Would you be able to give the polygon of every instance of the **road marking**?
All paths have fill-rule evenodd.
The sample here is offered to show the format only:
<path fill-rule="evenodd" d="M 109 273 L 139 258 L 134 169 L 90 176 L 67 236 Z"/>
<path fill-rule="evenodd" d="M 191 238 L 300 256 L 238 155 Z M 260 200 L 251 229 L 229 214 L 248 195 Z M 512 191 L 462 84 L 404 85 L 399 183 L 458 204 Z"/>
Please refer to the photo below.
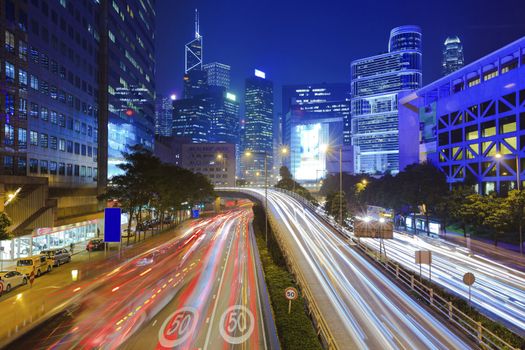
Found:
<path fill-rule="evenodd" d="M 155 319 L 152 325 L 153 328 L 156 324 L 157 322 L 157 319 Z"/>
<path fill-rule="evenodd" d="M 210 317 L 207 317 L 206 322 L 206 324 L 208 324 L 210 320 Z"/>

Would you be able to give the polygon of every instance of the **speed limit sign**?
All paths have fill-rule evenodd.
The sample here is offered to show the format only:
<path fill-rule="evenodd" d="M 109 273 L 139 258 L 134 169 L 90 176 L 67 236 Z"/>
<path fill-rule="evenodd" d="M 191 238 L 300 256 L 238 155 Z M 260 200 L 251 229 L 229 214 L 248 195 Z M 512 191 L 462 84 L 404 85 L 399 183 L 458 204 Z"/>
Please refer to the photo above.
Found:
<path fill-rule="evenodd" d="M 298 295 L 298 290 L 293 287 L 289 287 L 285 289 L 285 297 L 289 300 L 293 300 L 297 299 Z"/>
<path fill-rule="evenodd" d="M 291 310 L 291 306 L 292 300 L 294 300 L 298 298 L 298 290 L 293 287 L 289 287 L 285 289 L 285 296 L 288 300 L 289 301 L 288 314 L 290 314 Z"/>
<path fill-rule="evenodd" d="M 186 341 L 189 337 L 193 335 L 198 323 L 198 313 L 196 309 L 192 307 L 187 306 L 179 309 L 166 318 L 161 327 L 158 336 L 160 345 L 166 348 L 173 348 Z"/>

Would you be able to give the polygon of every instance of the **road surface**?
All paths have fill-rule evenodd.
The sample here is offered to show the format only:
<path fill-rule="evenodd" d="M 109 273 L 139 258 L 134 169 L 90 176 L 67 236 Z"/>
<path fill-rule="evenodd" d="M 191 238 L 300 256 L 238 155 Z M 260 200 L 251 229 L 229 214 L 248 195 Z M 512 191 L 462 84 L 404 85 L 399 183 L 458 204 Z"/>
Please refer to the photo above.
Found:
<path fill-rule="evenodd" d="M 471 301 L 478 309 L 493 318 L 500 320 L 508 327 L 520 335 L 525 336 L 525 273 L 494 261 L 487 257 L 472 253 L 469 249 L 444 240 L 419 236 L 413 236 L 401 233 L 394 233 L 394 240 L 384 240 L 387 256 L 412 271 L 419 273 L 419 265 L 415 265 L 415 251 L 422 250 L 432 250 L 432 258 L 431 277 L 433 282 L 444 287 L 468 300 L 468 287 L 463 282 L 462 278 L 465 273 L 470 272 L 474 274 L 476 280 L 471 289 Z M 375 249 L 379 250 L 379 241 L 372 239 L 361 239 L 362 242 Z M 422 277 L 428 279 L 430 270 L 425 264 L 422 268 Z"/>
<path fill-rule="evenodd" d="M 290 254 L 307 281 L 316 303 L 320 309 L 322 317 L 327 323 L 336 344 L 341 349 L 469 349 L 473 346 L 468 340 L 447 328 L 443 323 L 411 298 L 368 261 L 360 255 L 314 214 L 304 208 L 302 204 L 288 195 L 269 189 L 268 194 L 269 210 L 280 227 L 278 234 L 284 242 L 286 254 Z M 236 189 L 242 192 L 255 195 L 262 200 L 265 190 L 256 189 Z"/>
<path fill-rule="evenodd" d="M 277 349 L 278 345 L 267 295 L 259 291 L 265 290 L 264 282 L 257 270 L 258 259 L 249 230 L 253 214 L 250 207 L 232 211 L 199 221 L 176 238 L 162 244 L 116 268 L 106 276 L 104 282 L 81 299 L 72 310 L 70 315 L 62 315 L 57 319 L 49 321 L 50 325 L 42 327 L 11 345 L 12 349 L 28 348 L 77 349 L 172 349 L 200 348 L 205 349 L 234 348 L 251 349 Z M 35 343 L 34 339 L 43 339 Z"/>

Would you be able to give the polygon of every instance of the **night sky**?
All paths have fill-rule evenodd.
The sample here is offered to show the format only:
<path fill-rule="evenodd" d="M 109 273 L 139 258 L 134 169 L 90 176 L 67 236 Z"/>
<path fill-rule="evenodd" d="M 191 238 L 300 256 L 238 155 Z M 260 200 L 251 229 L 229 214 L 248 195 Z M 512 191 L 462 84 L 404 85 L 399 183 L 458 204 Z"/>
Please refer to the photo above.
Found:
<path fill-rule="evenodd" d="M 194 34 L 194 10 L 198 7 L 200 14 L 200 31 L 204 39 L 204 63 L 218 61 L 232 66 L 232 90 L 242 97 L 245 78 L 253 74 L 253 69 L 258 68 L 266 72 L 267 78 L 274 81 L 276 88 L 276 112 L 280 112 L 280 86 L 287 84 L 329 82 L 350 82 L 350 62 L 355 59 L 386 52 L 389 34 L 392 27 L 408 24 L 421 25 L 423 32 L 423 45 L 424 83 L 430 83 L 441 76 L 442 45 L 447 35 L 458 35 L 463 43 L 466 64 L 525 35 L 525 0 L 422 0 L 418 1 L 386 0 L 324 0 L 320 1 L 284 0 L 157 0 L 156 56 L 157 60 L 157 92 L 167 94 L 174 92 L 181 95 L 184 66 L 184 44 L 190 41 Z"/>

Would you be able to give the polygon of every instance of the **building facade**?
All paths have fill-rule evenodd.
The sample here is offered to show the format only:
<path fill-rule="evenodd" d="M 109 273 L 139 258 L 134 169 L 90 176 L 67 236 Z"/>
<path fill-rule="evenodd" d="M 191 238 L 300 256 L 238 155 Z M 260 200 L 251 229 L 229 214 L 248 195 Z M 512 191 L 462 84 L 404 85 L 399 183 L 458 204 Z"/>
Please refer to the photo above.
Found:
<path fill-rule="evenodd" d="M 273 89 L 273 82 L 266 79 L 263 72 L 256 70 L 256 75 L 247 79 L 245 83 L 245 104 L 244 127 L 244 135 L 242 148 L 243 152 L 241 156 L 242 176 L 249 184 L 264 184 L 265 180 L 265 170 L 270 174 L 273 167 L 273 126 L 274 112 Z"/>
<path fill-rule="evenodd" d="M 464 65 L 464 61 L 463 46 L 458 36 L 447 37 L 444 43 L 443 54 L 442 69 L 444 77 L 445 76 L 463 67 Z"/>
<path fill-rule="evenodd" d="M 398 133 L 398 123 L 403 122 L 398 119 L 398 93 L 406 91 L 412 91 L 422 86 L 422 38 L 421 29 L 416 26 L 404 26 L 395 28 L 391 31 L 387 53 L 361 59 L 351 62 L 351 137 L 354 155 L 354 173 L 381 174 L 387 172 L 396 173 L 400 170 L 399 163 L 399 157 L 400 139 Z"/>
<path fill-rule="evenodd" d="M 320 181 L 327 173 L 339 171 L 338 156 L 339 149 L 345 144 L 345 139 L 349 144 L 350 106 L 350 84 L 328 84 L 316 84 L 283 86 L 283 108 L 286 112 L 283 119 L 283 144 L 289 145 L 290 153 L 286 159 L 288 165 L 295 179 L 304 183 Z"/>
<path fill-rule="evenodd" d="M 161 95 L 157 94 L 156 98 L 155 117 L 155 134 L 160 136 L 167 137 L 171 136 L 172 132 L 173 122 L 173 102 L 176 98 L 176 96 L 172 95 L 169 97 L 165 97 Z"/>
<path fill-rule="evenodd" d="M 108 10 L 107 33 L 108 33 L 107 60 L 108 78 L 107 82 L 109 114 L 108 123 L 108 178 L 121 172 L 117 167 L 123 160 L 122 152 L 127 151 L 129 146 L 139 144 L 148 149 L 153 149 L 155 128 L 155 47 L 154 43 L 155 19 L 154 1 L 150 0 L 136 0 L 132 1 L 114 0 Z"/>
<path fill-rule="evenodd" d="M 406 96 L 400 101 L 404 107 L 403 117 L 414 119 L 421 125 L 420 153 L 418 161 L 429 160 L 436 164 L 446 175 L 450 184 L 467 180 L 474 180 L 480 193 L 485 194 L 495 191 L 504 193 L 513 188 L 523 188 L 525 133 L 525 37 L 514 42 Z"/>
<path fill-rule="evenodd" d="M 231 67 L 225 64 L 217 62 L 208 63 L 203 65 L 203 69 L 207 74 L 207 82 L 209 86 L 222 87 L 229 91 L 230 87 L 230 73 Z"/>
<path fill-rule="evenodd" d="M 236 162 L 235 145 L 231 144 L 221 143 L 215 144 L 210 143 L 206 144 L 182 144 L 182 167 L 196 173 L 200 173 L 206 176 L 214 186 L 227 186 L 231 187 L 235 186 Z"/>

